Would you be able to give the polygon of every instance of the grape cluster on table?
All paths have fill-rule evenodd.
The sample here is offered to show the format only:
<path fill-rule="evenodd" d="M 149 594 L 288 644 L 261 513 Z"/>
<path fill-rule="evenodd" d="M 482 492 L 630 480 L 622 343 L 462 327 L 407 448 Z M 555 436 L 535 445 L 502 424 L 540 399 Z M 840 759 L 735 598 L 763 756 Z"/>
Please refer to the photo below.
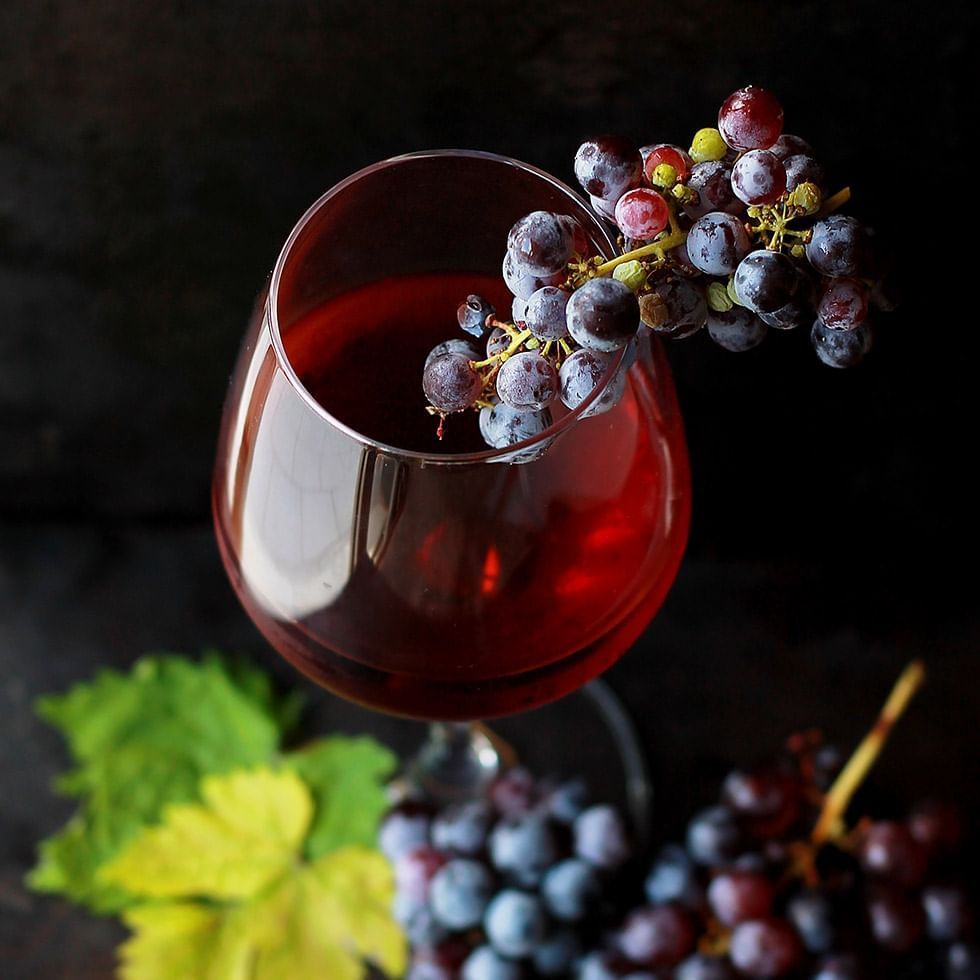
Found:
<path fill-rule="evenodd" d="M 975 909 L 963 877 L 962 818 L 950 804 L 921 801 L 900 818 L 859 821 L 852 830 L 818 846 L 810 838 L 824 793 L 841 765 L 839 754 L 808 736 L 775 762 L 755 769 L 731 771 L 724 781 L 718 803 L 693 815 L 682 842 L 662 844 L 651 859 L 633 852 L 624 822 L 613 807 L 587 804 L 584 783 L 535 780 L 525 769 L 510 770 L 478 800 L 439 809 L 411 796 L 391 809 L 380 828 L 380 846 L 394 864 L 397 892 L 393 909 L 413 948 L 408 980 L 731 980 L 777 978 L 792 980 L 979 980 Z"/>
<path fill-rule="evenodd" d="M 638 147 L 616 135 L 585 141 L 575 155 L 574 171 L 595 212 L 618 229 L 621 251 L 618 261 L 595 256 L 583 226 L 573 216 L 536 211 L 520 219 L 509 232 L 501 275 L 514 298 L 506 320 L 483 298 L 471 294 L 458 308 L 458 324 L 473 339 L 446 341 L 431 352 L 423 371 L 423 389 L 432 412 L 442 417 L 474 407 L 480 411 L 480 431 L 489 446 L 499 450 L 536 437 L 551 426 L 556 405 L 576 411 L 601 383 L 606 386 L 582 414 L 597 415 L 614 407 L 622 393 L 629 359 L 619 353 L 647 328 L 666 338 L 683 339 L 706 329 L 712 340 L 729 351 L 746 351 L 760 344 L 770 329 L 789 330 L 805 325 L 818 358 L 832 368 L 856 365 L 872 346 L 871 309 L 892 310 L 895 289 L 872 245 L 873 234 L 855 218 L 837 212 L 848 194 L 831 195 L 823 168 L 804 139 L 783 132 L 783 109 L 767 90 L 750 85 L 732 94 L 721 106 L 717 127 L 698 130 L 688 150 L 668 143 Z"/>

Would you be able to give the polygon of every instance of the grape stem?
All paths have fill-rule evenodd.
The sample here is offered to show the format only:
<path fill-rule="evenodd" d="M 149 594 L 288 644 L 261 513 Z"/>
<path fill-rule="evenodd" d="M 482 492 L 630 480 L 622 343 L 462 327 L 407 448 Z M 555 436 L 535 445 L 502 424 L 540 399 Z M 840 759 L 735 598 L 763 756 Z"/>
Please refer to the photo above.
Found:
<path fill-rule="evenodd" d="M 820 813 L 811 835 L 811 843 L 818 847 L 829 840 L 841 837 L 844 831 L 843 817 L 852 798 L 881 752 L 894 726 L 925 679 L 925 670 L 922 662 L 916 659 L 906 667 L 893 688 L 874 725 L 859 745 L 835 780 L 826 796 Z"/>
<path fill-rule="evenodd" d="M 529 329 L 515 333 L 508 332 L 512 338 L 510 344 L 505 350 L 483 360 L 470 362 L 471 367 L 477 370 L 481 368 L 502 363 L 515 353 L 527 339 L 533 335 Z"/>
<path fill-rule="evenodd" d="M 849 187 L 845 187 L 825 200 L 819 212 L 819 216 L 824 216 L 833 212 L 848 202 L 851 196 L 851 192 Z"/>
<path fill-rule="evenodd" d="M 653 256 L 664 260 L 666 251 L 684 243 L 688 234 L 681 229 L 676 220 L 673 209 L 669 209 L 670 233 L 664 237 L 660 238 L 653 242 L 622 254 L 601 264 L 594 269 L 595 276 L 604 276 L 610 273 L 618 266 L 626 262 Z"/>

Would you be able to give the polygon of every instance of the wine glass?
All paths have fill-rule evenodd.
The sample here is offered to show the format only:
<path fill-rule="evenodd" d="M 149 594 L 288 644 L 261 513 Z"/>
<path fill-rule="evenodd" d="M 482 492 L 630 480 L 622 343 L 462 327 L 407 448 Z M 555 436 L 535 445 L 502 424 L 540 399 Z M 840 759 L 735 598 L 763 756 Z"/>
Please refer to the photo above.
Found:
<path fill-rule="evenodd" d="M 420 380 L 425 353 L 439 340 L 459 335 L 455 308 L 468 292 L 482 292 L 509 318 L 510 297 L 499 276 L 508 229 L 533 209 L 571 214 L 585 227 L 594 253 L 616 254 L 609 232 L 573 191 L 551 176 L 524 163 L 481 152 L 438 151 L 396 157 L 366 168 L 330 189 L 304 215 L 288 238 L 250 323 L 226 400 L 213 483 L 213 513 L 222 559 L 242 605 L 273 647 L 303 673 L 335 693 L 377 710 L 435 722 L 416 775 L 450 793 L 468 792 L 495 772 L 499 761 L 483 729 L 463 723 L 527 710 L 561 697 L 599 675 L 626 651 L 655 614 L 673 581 L 686 543 L 690 512 L 690 479 L 682 425 L 670 374 L 660 343 L 648 330 L 618 360 L 592 397 L 537 438 L 502 451 L 485 448 L 472 415 L 450 417 L 444 443 L 434 439 L 435 421 L 425 413 Z M 592 415 L 617 370 L 627 372 L 623 394 L 613 409 Z"/>

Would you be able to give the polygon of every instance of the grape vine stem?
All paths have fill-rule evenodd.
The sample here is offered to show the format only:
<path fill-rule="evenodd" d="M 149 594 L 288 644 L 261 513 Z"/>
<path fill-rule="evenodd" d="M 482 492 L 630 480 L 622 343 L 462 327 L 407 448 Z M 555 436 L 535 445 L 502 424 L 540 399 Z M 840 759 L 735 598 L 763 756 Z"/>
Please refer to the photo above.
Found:
<path fill-rule="evenodd" d="M 870 732 L 864 738 L 839 774 L 828 792 L 819 816 L 811 835 L 811 842 L 817 846 L 841 836 L 843 831 L 843 816 L 853 796 L 882 750 L 894 726 L 925 679 L 925 670 L 922 661 L 916 660 L 908 665 L 898 679 Z"/>
<path fill-rule="evenodd" d="M 664 259 L 666 251 L 684 243 L 688 235 L 680 228 L 672 209 L 669 211 L 670 231 L 668 235 L 648 244 L 620 255 L 596 267 L 595 276 L 604 276 L 609 274 L 618 266 L 626 262 L 642 259 L 652 255 Z"/>

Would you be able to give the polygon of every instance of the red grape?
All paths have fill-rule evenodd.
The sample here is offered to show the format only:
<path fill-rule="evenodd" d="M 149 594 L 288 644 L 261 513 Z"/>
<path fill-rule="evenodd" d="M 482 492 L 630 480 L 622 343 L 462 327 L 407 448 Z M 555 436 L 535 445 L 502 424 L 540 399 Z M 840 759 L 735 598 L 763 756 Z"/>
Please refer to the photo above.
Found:
<path fill-rule="evenodd" d="M 783 109 L 771 93 L 759 87 L 748 86 L 736 91 L 725 100 L 719 113 L 718 122 L 719 131 L 727 144 L 737 150 L 747 150 L 770 147 L 781 134 L 783 123 Z"/>
<path fill-rule="evenodd" d="M 617 225 L 627 237 L 639 241 L 648 241 L 653 239 L 669 225 L 669 210 L 665 200 L 657 191 L 647 188 L 637 188 L 626 193 L 620 197 L 615 207 L 615 217 Z"/>

